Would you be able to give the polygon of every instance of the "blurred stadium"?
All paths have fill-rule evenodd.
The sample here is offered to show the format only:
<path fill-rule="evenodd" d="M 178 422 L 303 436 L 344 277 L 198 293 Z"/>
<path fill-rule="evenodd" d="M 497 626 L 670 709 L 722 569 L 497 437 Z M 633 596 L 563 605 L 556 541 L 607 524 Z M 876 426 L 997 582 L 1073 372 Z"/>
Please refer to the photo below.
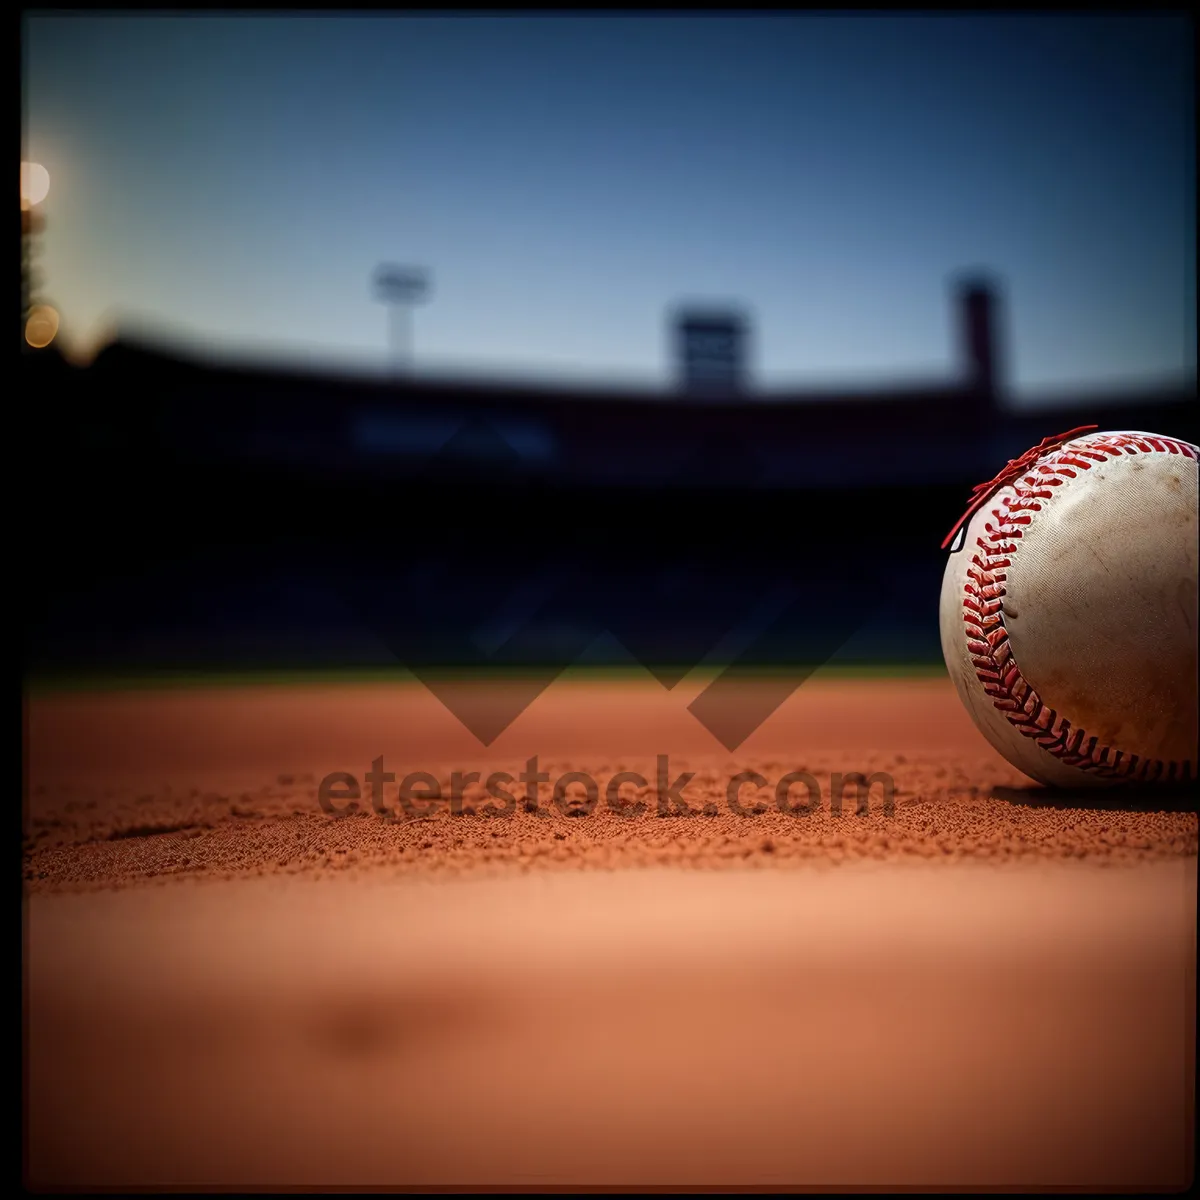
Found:
<path fill-rule="evenodd" d="M 945 559 L 932 530 L 950 529 L 976 483 L 1043 438 L 1083 424 L 1152 430 L 1197 441 L 1195 388 L 1053 398 L 1017 410 L 1004 391 L 1002 294 L 986 277 L 953 280 L 948 299 L 958 333 L 958 374 L 920 386 L 781 394 L 758 391 L 747 377 L 748 324 L 739 312 L 671 312 L 666 318 L 679 378 L 674 391 L 561 388 L 397 373 L 394 377 L 321 373 L 118 336 L 88 366 L 73 366 L 51 345 L 22 354 L 23 382 L 37 415 L 26 451 L 46 464 L 38 523 L 56 530 L 29 558 L 30 667 L 39 672 L 361 668 L 396 666 L 388 621 L 405 624 L 404 658 L 452 665 L 507 644 L 507 661 L 618 665 L 638 659 L 676 672 L 751 641 L 776 584 L 805 593 L 805 619 L 771 655 L 847 664 L 936 664 L 939 659 L 934 599 Z"/>

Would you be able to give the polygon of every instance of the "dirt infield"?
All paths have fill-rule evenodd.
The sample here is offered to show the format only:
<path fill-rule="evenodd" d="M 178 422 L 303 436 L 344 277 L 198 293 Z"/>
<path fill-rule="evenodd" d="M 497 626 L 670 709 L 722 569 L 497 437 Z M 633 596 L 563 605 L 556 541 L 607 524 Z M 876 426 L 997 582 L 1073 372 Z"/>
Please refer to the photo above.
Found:
<path fill-rule="evenodd" d="M 415 684 L 43 694 L 28 700 L 24 869 L 27 919 L 28 1182 L 36 1186 L 320 1187 L 413 1186 L 1085 1187 L 1121 1190 L 1182 1187 L 1192 1172 L 1197 815 L 1190 796 L 1046 793 L 1008 767 L 973 728 L 946 679 L 810 681 L 732 755 L 686 709 L 691 696 L 645 679 L 606 684 L 567 679 L 548 690 L 485 750 L 429 692 Z M 375 811 L 367 777 L 377 759 L 389 773 Z M 532 757 L 545 777 L 529 788 L 519 778 Z M 511 801 L 481 786 L 498 770 Z"/>
<path fill-rule="evenodd" d="M 814 681 L 798 691 L 736 755 L 724 751 L 678 699 L 652 682 L 609 685 L 563 683 L 547 691 L 487 751 L 421 686 L 214 690 L 49 697 L 32 703 L 28 725 L 30 783 L 24 876 L 34 891 L 80 885 L 118 886 L 180 875 L 208 877 L 396 868 L 408 872 L 542 867 L 830 863 L 851 859 L 912 860 L 1087 858 L 1110 863 L 1197 855 L 1197 817 L 1186 797 L 1047 794 L 999 758 L 971 724 L 946 680 Z M 381 784 L 383 813 L 374 807 L 367 777 L 376 759 L 395 779 Z M 321 802 L 321 781 L 340 772 L 357 782 L 357 811 L 343 818 L 355 786 L 345 779 Z M 536 811 L 528 811 L 527 763 L 537 757 Z M 411 782 L 407 807 L 399 796 L 406 775 L 432 776 Z M 507 772 L 493 796 L 485 786 L 493 772 Z"/>

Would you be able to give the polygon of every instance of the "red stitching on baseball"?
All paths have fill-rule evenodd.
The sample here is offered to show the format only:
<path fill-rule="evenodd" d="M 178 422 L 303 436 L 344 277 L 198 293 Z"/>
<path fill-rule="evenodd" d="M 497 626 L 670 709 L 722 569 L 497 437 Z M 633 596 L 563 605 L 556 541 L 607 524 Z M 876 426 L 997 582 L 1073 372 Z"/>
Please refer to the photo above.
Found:
<path fill-rule="evenodd" d="M 1012 463 L 1026 469 L 1019 477 L 1009 472 L 1003 486 L 1014 493 L 990 512 L 997 524 L 985 523 L 964 582 L 963 616 L 968 651 L 982 688 L 1015 729 L 1066 764 L 1111 780 L 1189 782 L 1194 776 L 1194 763 L 1140 758 L 1099 742 L 1046 705 L 1022 676 L 1012 654 L 1002 610 L 1007 574 L 1025 526 L 1058 486 L 1095 463 L 1128 454 L 1159 452 L 1200 458 L 1198 447 L 1172 439 L 1139 437 L 1128 434 L 1106 434 L 1075 441 L 1068 447 L 1042 445 L 1050 456 L 1031 463 L 1029 454 Z"/>

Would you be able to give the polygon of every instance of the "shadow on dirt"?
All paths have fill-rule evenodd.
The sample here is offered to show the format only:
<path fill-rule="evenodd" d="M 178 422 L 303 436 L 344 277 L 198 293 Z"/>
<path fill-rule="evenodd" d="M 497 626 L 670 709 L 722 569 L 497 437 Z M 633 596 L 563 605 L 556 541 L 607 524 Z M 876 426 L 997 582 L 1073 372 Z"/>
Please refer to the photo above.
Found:
<path fill-rule="evenodd" d="M 1147 812 L 1197 812 L 1200 808 L 1197 797 L 1200 787 L 1193 783 L 1122 787 L 1109 789 L 1091 788 L 1053 788 L 1032 784 L 1022 788 L 995 787 L 990 791 L 991 798 L 1019 806 L 1042 809 Z"/>

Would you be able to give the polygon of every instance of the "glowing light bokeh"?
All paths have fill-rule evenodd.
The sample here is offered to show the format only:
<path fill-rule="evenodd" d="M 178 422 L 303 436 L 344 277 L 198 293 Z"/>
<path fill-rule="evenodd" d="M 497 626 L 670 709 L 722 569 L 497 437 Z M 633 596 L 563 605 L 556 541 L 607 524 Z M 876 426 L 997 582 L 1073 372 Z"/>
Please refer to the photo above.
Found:
<path fill-rule="evenodd" d="M 31 208 L 43 202 L 48 194 L 50 183 L 49 172 L 42 164 L 31 162 L 22 162 L 20 171 L 21 203 L 23 209 Z"/>
<path fill-rule="evenodd" d="M 25 328 L 25 339 L 30 346 L 36 349 L 44 348 L 53 341 L 59 330 L 60 318 L 58 312 L 50 305 L 39 305 L 32 310 L 27 320 Z"/>

